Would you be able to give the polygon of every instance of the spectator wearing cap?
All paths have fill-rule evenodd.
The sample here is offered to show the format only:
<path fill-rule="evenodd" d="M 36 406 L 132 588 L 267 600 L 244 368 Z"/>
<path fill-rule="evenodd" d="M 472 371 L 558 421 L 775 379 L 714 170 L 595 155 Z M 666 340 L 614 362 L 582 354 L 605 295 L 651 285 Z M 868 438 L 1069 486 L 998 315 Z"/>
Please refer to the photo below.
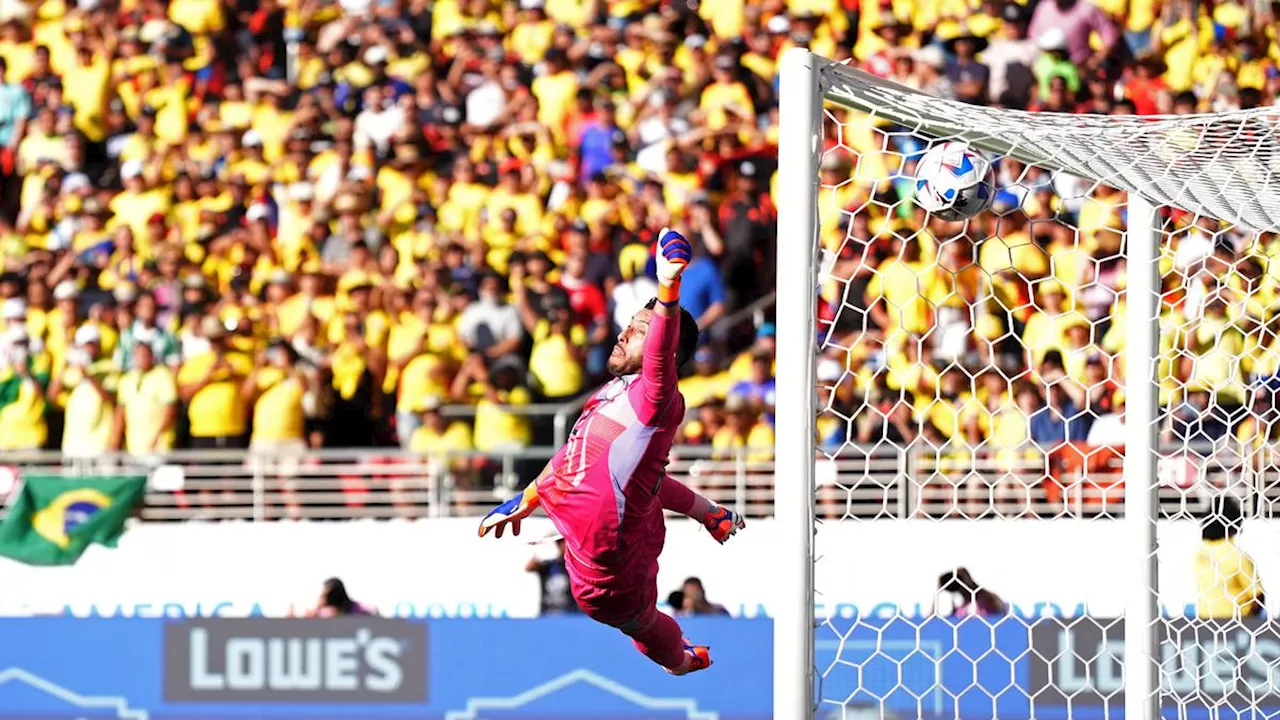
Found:
<path fill-rule="evenodd" d="M 95 457 L 118 446 L 115 418 L 115 390 L 118 377 L 109 359 L 102 358 L 102 339 L 97 323 L 86 323 L 77 329 L 74 336 L 74 345 L 68 352 L 65 365 L 61 372 L 51 377 L 47 393 L 48 401 L 64 407 L 64 422 L 61 446 L 63 454 L 75 457 Z"/>
<path fill-rule="evenodd" d="M 227 329 L 219 318 L 208 314 L 200 322 L 200 337 L 208 344 L 208 350 L 187 356 L 181 366 L 177 378 L 179 396 L 187 409 L 192 446 L 197 449 L 225 449 L 246 447 L 248 415 L 240 392 L 241 383 L 253 370 L 253 360 L 243 353 L 233 350 L 229 344 Z"/>
<path fill-rule="evenodd" d="M 166 453 L 174 447 L 179 398 L 174 374 L 171 368 L 157 362 L 156 354 L 148 342 L 139 342 L 131 346 L 131 368 L 119 380 L 117 394 L 116 422 L 122 433 L 124 451 L 135 456 L 146 456 Z"/>

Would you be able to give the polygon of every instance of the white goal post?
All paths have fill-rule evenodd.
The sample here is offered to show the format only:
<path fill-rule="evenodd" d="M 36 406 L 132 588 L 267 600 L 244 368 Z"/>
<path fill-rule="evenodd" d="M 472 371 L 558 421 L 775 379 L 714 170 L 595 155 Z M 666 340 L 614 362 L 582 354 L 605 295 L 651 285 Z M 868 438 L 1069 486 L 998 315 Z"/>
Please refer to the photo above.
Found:
<path fill-rule="evenodd" d="M 1124 427 L 1124 514 L 1126 570 L 1123 615 L 1125 717 L 1150 720 L 1160 717 L 1156 538 L 1158 513 L 1157 442 L 1161 272 L 1159 208 L 1173 207 L 1256 232 L 1280 228 L 1280 138 L 1276 133 L 1277 111 L 1269 108 L 1228 114 L 1165 118 L 1038 114 L 976 106 L 935 98 L 796 48 L 785 53 L 780 66 L 780 131 L 776 204 L 778 209 L 777 300 L 776 515 L 780 533 L 772 577 L 777 598 L 774 615 L 774 718 L 796 720 L 814 717 L 821 697 L 814 691 L 823 674 L 815 668 L 815 538 L 818 532 L 816 465 L 822 454 L 816 439 L 816 419 L 822 407 L 817 391 L 818 288 L 827 269 L 820 239 L 824 108 L 863 115 L 926 139 L 961 139 L 998 156 L 1014 158 L 1027 165 L 1105 185 L 1127 193 L 1123 252 L 1127 267 Z"/>

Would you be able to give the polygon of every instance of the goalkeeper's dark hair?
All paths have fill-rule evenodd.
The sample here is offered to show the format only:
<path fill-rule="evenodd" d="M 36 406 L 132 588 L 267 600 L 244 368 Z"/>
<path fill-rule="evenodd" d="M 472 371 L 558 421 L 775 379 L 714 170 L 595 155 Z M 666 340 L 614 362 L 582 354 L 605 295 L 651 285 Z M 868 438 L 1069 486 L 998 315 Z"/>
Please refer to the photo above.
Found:
<path fill-rule="evenodd" d="M 680 335 L 677 353 L 677 367 L 683 367 L 693 356 L 697 348 L 700 332 L 695 318 L 681 305 L 680 310 Z M 656 307 L 657 301 L 656 296 L 646 304 L 644 308 L 652 310 Z"/>

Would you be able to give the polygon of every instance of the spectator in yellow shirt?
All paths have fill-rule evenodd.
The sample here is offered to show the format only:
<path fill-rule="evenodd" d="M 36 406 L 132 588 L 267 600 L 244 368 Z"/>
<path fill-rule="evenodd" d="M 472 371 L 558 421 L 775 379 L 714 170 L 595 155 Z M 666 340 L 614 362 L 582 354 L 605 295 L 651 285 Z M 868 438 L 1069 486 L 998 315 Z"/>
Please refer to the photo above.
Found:
<path fill-rule="evenodd" d="M 712 439 L 714 457 L 727 460 L 736 458 L 738 452 L 745 449 L 747 460 L 751 462 L 766 462 L 773 458 L 774 433 L 770 425 L 761 418 L 744 397 L 739 395 L 730 395 L 725 405 L 726 424 L 716 432 Z"/>
<path fill-rule="evenodd" d="M 492 368 L 487 368 L 481 355 L 471 355 L 463 365 L 454 381 L 452 394 L 455 398 L 468 399 L 478 392 L 480 396 L 477 406 L 474 428 L 474 443 L 477 449 L 486 452 L 525 448 L 531 443 L 532 430 L 528 417 L 511 411 L 510 407 L 528 405 L 532 396 L 519 380 L 524 371 L 519 361 L 510 356 L 494 363 Z"/>
<path fill-rule="evenodd" d="M 273 340 L 260 358 L 256 368 L 241 383 L 241 398 L 247 406 L 252 406 L 253 428 L 249 447 L 253 452 L 271 455 L 301 454 L 305 448 L 304 433 L 305 415 L 302 400 L 309 388 L 309 381 L 297 365 L 297 352 L 284 340 Z"/>
<path fill-rule="evenodd" d="M 449 453 L 464 453 L 473 449 L 471 429 L 466 422 L 458 420 L 447 422 L 441 412 L 440 397 L 431 396 L 423 401 L 422 424 L 414 430 L 409 442 L 409 451 L 416 454 L 427 455 L 434 464 L 437 472 L 447 472 L 454 476 L 456 485 L 471 486 L 474 480 L 474 470 L 480 467 L 465 457 L 449 457 Z"/>
<path fill-rule="evenodd" d="M 31 372 L 27 342 L 25 338 L 15 338 L 0 358 L 0 451 L 37 451 L 46 443 L 47 429 L 45 414 L 46 402 L 42 388 Z"/>
<path fill-rule="evenodd" d="M 180 368 L 177 380 L 180 398 L 187 405 L 192 446 L 197 449 L 246 448 L 247 412 L 239 391 L 241 382 L 252 370 L 252 361 L 244 353 L 233 351 L 228 344 L 227 331 L 217 316 L 211 315 L 202 318 L 200 335 L 208 344 L 208 350 L 189 356 Z"/>
<path fill-rule="evenodd" d="M 116 422 L 123 429 L 124 451 L 134 455 L 149 455 L 163 453 L 173 449 L 178 405 L 178 395 L 173 371 L 165 365 L 156 363 L 154 350 L 147 342 L 140 342 L 133 346 L 132 369 L 122 377 L 119 383 L 117 399 Z"/>
<path fill-rule="evenodd" d="M 68 351 L 65 366 L 61 372 L 52 377 L 47 393 L 48 400 L 57 401 L 67 391 L 64 428 L 61 447 L 64 454 L 80 457 L 93 457 L 118 447 L 117 427 L 115 423 L 115 382 L 114 369 L 109 359 L 101 358 L 101 335 L 96 323 L 86 323 L 76 331 L 72 350 Z"/>
<path fill-rule="evenodd" d="M 1249 617 L 1261 617 L 1265 611 L 1265 595 L 1257 570 L 1250 556 L 1236 544 L 1236 538 L 1242 530 L 1243 512 L 1236 498 L 1222 495 L 1212 499 L 1209 504 L 1209 512 L 1202 522 L 1202 541 L 1194 560 L 1198 591 L 1197 617 L 1207 619 L 1241 619 Z"/>

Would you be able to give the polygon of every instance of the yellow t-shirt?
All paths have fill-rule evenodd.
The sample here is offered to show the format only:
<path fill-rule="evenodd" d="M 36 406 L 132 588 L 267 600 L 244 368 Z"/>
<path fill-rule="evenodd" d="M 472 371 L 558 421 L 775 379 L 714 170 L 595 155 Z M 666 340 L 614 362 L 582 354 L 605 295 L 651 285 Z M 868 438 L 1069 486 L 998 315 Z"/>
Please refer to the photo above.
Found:
<path fill-rule="evenodd" d="M 361 384 L 366 374 L 368 367 L 365 357 L 353 344 L 344 342 L 335 349 L 331 356 L 332 385 L 342 398 L 349 400 L 353 399 Z"/>
<path fill-rule="evenodd" d="M 1247 554 L 1236 545 L 1233 539 L 1203 541 L 1197 551 L 1194 563 L 1198 589 L 1197 616 L 1201 618 L 1230 618 L 1255 614 L 1258 609 L 1258 598 L 1263 595 L 1263 588 L 1254 564 Z"/>
<path fill-rule="evenodd" d="M 552 40 L 555 27 L 555 23 L 547 19 L 539 22 L 522 22 L 513 27 L 508 40 L 508 46 L 526 65 L 533 66 L 540 62 L 549 47 Z M 541 77 L 534 80 L 535 85 Z"/>
<path fill-rule="evenodd" d="M 772 459 L 775 438 L 773 428 L 764 422 L 757 422 L 744 437 L 726 426 L 717 431 L 712 440 L 712 446 L 716 457 L 729 458 L 736 456 L 736 451 L 745 448 L 747 452 L 746 459 L 750 462 L 766 462 Z"/>
<path fill-rule="evenodd" d="M 741 37 L 745 21 L 745 0 L 704 0 L 699 6 L 699 14 L 709 25 L 712 32 L 716 37 L 727 40 Z"/>
<path fill-rule="evenodd" d="M 114 423 L 114 403 L 110 400 L 105 400 L 84 376 L 86 370 L 79 368 L 67 368 L 64 372 L 64 384 L 72 387 L 67 398 L 63 436 L 61 447 L 63 452 L 81 455 L 108 450 L 113 437 Z M 104 387 L 109 393 L 114 390 L 116 377 L 111 373 L 110 363 L 99 362 L 87 369 Z"/>
<path fill-rule="evenodd" d="M 210 382 L 193 396 L 188 408 L 191 436 L 196 437 L 231 437 L 245 434 L 247 427 L 246 410 L 240 394 L 240 381 L 253 370 L 251 359 L 243 353 L 229 352 L 224 355 L 232 370 L 220 369 L 212 377 Z M 192 357 L 182 364 L 176 381 L 180 387 L 201 380 L 214 365 L 219 355 L 210 351 Z"/>
<path fill-rule="evenodd" d="M 707 86 L 702 93 L 699 107 L 706 113 L 708 129 L 719 130 L 729 124 L 729 112 L 725 109 L 732 105 L 736 105 L 739 111 L 751 116 L 755 114 L 754 105 L 749 94 L 744 86 L 736 81 L 728 83 L 713 83 Z"/>
<path fill-rule="evenodd" d="M 979 252 L 979 264 L 984 271 L 991 275 L 1013 268 L 1023 277 L 1034 279 L 1044 276 L 1049 270 L 1048 258 L 1043 249 L 1033 242 L 1028 233 L 1020 232 L 1006 235 L 989 237 L 981 245 Z"/>
<path fill-rule="evenodd" d="M 579 325 L 572 326 L 568 339 L 563 335 L 550 333 L 550 322 L 541 319 L 534 329 L 533 342 L 528 369 L 537 380 L 543 393 L 548 396 L 561 398 L 576 394 L 582 390 L 585 379 L 584 368 L 571 352 L 571 344 L 583 348 L 587 343 L 586 331 Z"/>
<path fill-rule="evenodd" d="M 17 378 L 11 369 L 0 371 L 0 382 L 20 382 L 16 399 L 0 408 L 0 450 L 10 451 L 39 449 L 45 442 L 47 437 L 47 426 L 44 416 L 46 405 L 44 394 L 38 384 L 34 380 Z"/>
<path fill-rule="evenodd" d="M 194 35 L 219 32 L 224 26 L 223 8 L 221 0 L 175 0 L 169 4 L 169 18 L 175 23 L 183 27 Z"/>
<path fill-rule="evenodd" d="M 902 261 L 897 258 L 892 258 L 881 263 L 867 287 L 866 293 L 869 299 L 883 298 L 891 327 L 886 329 L 886 335 L 892 330 L 903 330 L 909 333 L 921 334 L 928 330 L 930 309 L 921 292 L 926 280 L 925 273 L 927 269 L 923 263 Z"/>
<path fill-rule="evenodd" d="M 485 452 L 512 446 L 528 446 L 531 442 L 531 427 L 527 417 L 505 411 L 501 405 L 527 405 L 532 400 L 529 391 L 521 386 L 509 391 L 498 391 L 500 404 L 485 398 L 478 403 L 476 411 L 474 440 L 476 448 Z"/>
<path fill-rule="evenodd" d="M 725 399 L 733 382 L 726 370 L 709 376 L 693 375 L 683 379 L 679 383 L 679 389 L 686 402 L 686 406 L 692 408 L 699 407 L 712 399 Z"/>
<path fill-rule="evenodd" d="M 95 57 L 88 65 L 81 65 L 77 62 L 68 67 L 62 77 L 65 95 L 74 107 L 74 125 L 92 141 L 102 141 L 105 137 L 105 121 L 106 100 L 109 88 L 111 64 L 107 59 Z"/>
<path fill-rule="evenodd" d="M 448 391 L 447 384 L 448 380 L 443 359 L 435 353 L 427 352 L 416 356 L 405 365 L 399 376 L 399 393 L 397 399 L 397 412 L 419 412 L 423 408 L 428 397 L 444 397 Z"/>
<path fill-rule="evenodd" d="M 465 422 L 455 421 L 447 426 L 443 432 L 437 433 L 424 425 L 417 428 L 411 436 L 409 448 L 410 452 L 422 454 L 442 454 L 449 451 L 466 451 L 472 449 L 472 443 L 471 430 Z"/>
<path fill-rule="evenodd" d="M 571 109 L 579 87 L 576 74 L 570 71 L 565 71 L 555 75 L 538 77 L 534 79 L 531 85 L 531 92 L 538 103 L 538 121 L 544 124 L 555 133 L 563 131 L 565 118 Z"/>
<path fill-rule="evenodd" d="M 125 191 L 115 196 L 109 203 L 109 208 L 114 215 L 113 224 L 124 224 L 129 226 L 133 233 L 136 253 L 147 258 L 150 254 L 151 250 L 146 229 L 149 220 L 154 213 L 166 213 L 169 208 L 169 196 L 162 190 L 151 190 L 135 193 Z"/>
<path fill-rule="evenodd" d="M 301 440 L 304 435 L 303 386 L 296 378 L 290 377 L 280 368 L 270 367 L 259 371 L 257 378 L 257 387 L 260 393 L 254 406 L 252 441 L 257 442 L 276 442 L 290 440 Z"/>
<path fill-rule="evenodd" d="M 524 235 L 531 234 L 537 231 L 543 217 L 543 206 L 539 198 L 531 194 L 522 192 L 512 192 L 502 189 L 495 189 L 489 196 L 485 204 L 485 209 L 490 222 L 497 222 L 504 210 L 511 209 L 515 210 L 516 220 L 515 228 L 517 233 Z"/>
<path fill-rule="evenodd" d="M 175 439 L 172 427 L 157 438 L 161 427 L 165 410 L 178 401 L 176 381 L 172 369 L 158 364 L 146 373 L 136 370 L 126 373 L 119 383 L 118 402 L 124 413 L 124 449 L 130 453 L 148 453 L 172 449 Z"/>

